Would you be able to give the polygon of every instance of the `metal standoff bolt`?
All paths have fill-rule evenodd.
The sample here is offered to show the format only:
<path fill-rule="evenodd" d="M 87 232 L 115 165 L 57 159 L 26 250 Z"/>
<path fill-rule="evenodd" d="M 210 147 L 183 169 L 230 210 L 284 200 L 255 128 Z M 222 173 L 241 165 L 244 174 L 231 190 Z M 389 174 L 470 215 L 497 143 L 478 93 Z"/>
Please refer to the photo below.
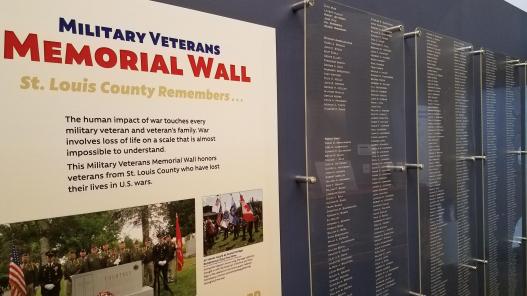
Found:
<path fill-rule="evenodd" d="M 472 260 L 478 263 L 485 264 L 489 263 L 488 262 L 488 260 L 482 259 L 477 259 L 476 258 L 472 259 Z"/>
<path fill-rule="evenodd" d="M 398 171 L 402 172 L 406 171 L 406 166 L 398 166 L 391 165 L 384 167 L 388 170 L 393 171 Z"/>
<path fill-rule="evenodd" d="M 515 239 L 519 239 L 525 241 L 527 241 L 527 237 L 514 237 Z"/>
<path fill-rule="evenodd" d="M 424 169 L 424 165 L 422 164 L 412 164 L 406 163 L 408 164 L 405 164 L 406 169 Z"/>
<path fill-rule="evenodd" d="M 527 154 L 527 151 L 519 150 L 517 151 L 512 151 L 506 152 L 509 154 Z"/>
<path fill-rule="evenodd" d="M 518 59 L 514 59 L 516 60 L 509 60 L 505 62 L 508 64 L 516 64 L 522 62 Z"/>
<path fill-rule="evenodd" d="M 468 54 L 475 55 L 482 54 L 486 53 L 484 52 L 486 51 L 481 49 L 479 50 L 470 51 Z"/>
<path fill-rule="evenodd" d="M 518 64 L 513 64 L 513 67 L 518 67 L 527 66 L 527 63 L 516 63 Z"/>
<path fill-rule="evenodd" d="M 476 161 L 476 158 L 473 156 L 469 156 L 467 157 L 460 157 L 459 160 L 466 161 L 472 161 L 472 162 Z"/>
<path fill-rule="evenodd" d="M 403 35 L 405 39 L 406 38 L 419 37 L 421 33 L 420 29 L 412 32 L 408 32 Z"/>
<path fill-rule="evenodd" d="M 480 156 L 475 156 L 473 157 L 477 160 L 486 160 L 486 156 L 482 155 Z"/>
<path fill-rule="evenodd" d="M 522 244 L 523 242 L 522 241 L 514 240 L 509 240 L 509 242 L 518 244 Z"/>
<path fill-rule="evenodd" d="M 396 26 L 395 26 L 383 29 L 383 32 L 386 33 L 390 33 L 403 31 L 404 28 L 403 25 L 398 25 Z"/>
<path fill-rule="evenodd" d="M 317 178 L 313 176 L 295 176 L 295 181 L 298 183 L 304 183 L 313 184 L 317 183 Z"/>
<path fill-rule="evenodd" d="M 454 50 L 459 51 L 472 51 L 473 47 L 474 46 L 467 46 L 465 47 L 457 48 Z"/>
<path fill-rule="evenodd" d="M 475 266 L 464 264 L 460 264 L 460 266 L 468 268 L 472 270 L 477 270 L 477 267 Z"/>
<path fill-rule="evenodd" d="M 313 7 L 315 3 L 314 4 L 315 0 L 304 0 L 296 3 L 291 6 L 291 10 L 292 8 L 293 12 L 295 12 L 306 7 L 309 8 L 309 7 Z"/>
<path fill-rule="evenodd" d="M 409 291 L 409 293 L 408 291 L 409 295 L 416 296 L 426 296 L 425 294 L 417 293 L 418 292 Z"/>

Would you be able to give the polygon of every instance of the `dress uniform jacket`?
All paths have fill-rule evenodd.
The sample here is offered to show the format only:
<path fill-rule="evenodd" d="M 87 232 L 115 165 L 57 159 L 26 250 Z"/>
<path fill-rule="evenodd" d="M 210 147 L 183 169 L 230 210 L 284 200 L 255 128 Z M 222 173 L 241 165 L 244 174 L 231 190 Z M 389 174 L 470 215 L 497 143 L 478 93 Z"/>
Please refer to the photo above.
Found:
<path fill-rule="evenodd" d="M 58 296 L 60 293 L 60 285 L 63 274 L 60 264 L 53 262 L 55 263 L 49 263 L 41 266 L 39 278 L 40 279 L 41 291 L 42 296 Z M 55 288 L 49 290 L 44 287 L 49 284 L 53 284 Z"/>

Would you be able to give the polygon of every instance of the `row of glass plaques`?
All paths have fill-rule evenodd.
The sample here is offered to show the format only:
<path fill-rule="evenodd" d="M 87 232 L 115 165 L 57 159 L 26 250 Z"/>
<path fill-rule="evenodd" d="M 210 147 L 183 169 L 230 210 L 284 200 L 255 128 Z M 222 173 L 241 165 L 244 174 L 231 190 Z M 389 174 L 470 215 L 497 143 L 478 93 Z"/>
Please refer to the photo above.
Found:
<path fill-rule="evenodd" d="M 515 58 L 487 50 L 477 50 L 469 43 L 423 29 L 406 33 L 400 22 L 354 9 L 336 2 L 319 0 L 314 7 L 306 9 L 306 39 L 307 133 L 308 175 L 317 177 L 318 183 L 308 185 L 312 295 L 526 295 L 526 227 L 525 132 L 525 67 Z"/>

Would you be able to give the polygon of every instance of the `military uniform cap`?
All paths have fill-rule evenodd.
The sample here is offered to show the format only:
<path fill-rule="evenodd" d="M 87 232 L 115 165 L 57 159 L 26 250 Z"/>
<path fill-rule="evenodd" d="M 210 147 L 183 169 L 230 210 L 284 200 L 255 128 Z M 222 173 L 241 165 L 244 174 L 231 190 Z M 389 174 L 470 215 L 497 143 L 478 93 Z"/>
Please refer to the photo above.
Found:
<path fill-rule="evenodd" d="M 55 252 L 53 251 L 49 251 L 44 254 L 48 257 L 55 257 Z"/>

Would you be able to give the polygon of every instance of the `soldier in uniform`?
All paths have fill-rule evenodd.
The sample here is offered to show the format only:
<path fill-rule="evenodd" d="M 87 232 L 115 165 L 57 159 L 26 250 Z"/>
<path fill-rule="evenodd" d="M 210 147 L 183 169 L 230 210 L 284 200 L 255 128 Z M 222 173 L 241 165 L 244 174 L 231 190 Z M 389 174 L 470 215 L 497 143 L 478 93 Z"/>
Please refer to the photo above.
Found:
<path fill-rule="evenodd" d="M 86 259 L 87 254 L 86 249 L 82 248 L 79 253 L 79 257 L 80 261 L 85 261 Z"/>
<path fill-rule="evenodd" d="M 245 241 L 246 239 L 246 235 L 247 223 L 242 217 L 241 221 L 242 235 L 242 239 L 240 240 Z"/>
<path fill-rule="evenodd" d="M 110 250 L 109 245 L 108 243 L 104 243 L 102 246 L 100 254 L 100 256 L 102 263 L 103 268 L 105 268 L 113 266 L 113 261 L 111 261 L 111 254 Z"/>
<path fill-rule="evenodd" d="M 247 230 L 249 235 L 249 239 L 248 242 L 250 243 L 254 242 L 253 235 L 253 229 L 254 223 L 253 221 L 249 221 L 248 223 L 247 221 Z"/>
<path fill-rule="evenodd" d="M 259 229 L 258 229 L 260 221 L 260 217 L 259 215 L 255 213 L 254 218 L 254 232 L 259 232 Z"/>
<path fill-rule="evenodd" d="M 86 259 L 87 255 L 86 250 L 87 249 L 81 248 L 79 254 L 78 262 L 79 260 L 81 267 L 81 269 L 79 273 L 86 272 L 86 269 L 88 268 L 85 267 L 86 263 Z"/>
<path fill-rule="evenodd" d="M 32 262 L 29 253 L 24 253 L 22 256 L 22 262 L 21 267 L 24 274 L 24 276 L 26 287 L 27 296 L 33 296 L 37 295 L 35 290 L 38 283 L 38 273 L 39 273 L 37 265 Z"/>
<path fill-rule="evenodd" d="M 143 273 L 144 271 L 143 281 L 143 285 L 153 287 L 154 283 L 154 274 L 153 253 L 151 240 L 147 238 L 144 243 L 144 246 L 142 252 L 142 257 L 141 259 L 144 266 Z"/>
<path fill-rule="evenodd" d="M 88 272 L 102 269 L 104 268 L 102 259 L 98 251 L 97 245 L 93 244 L 92 244 L 90 253 L 86 258 L 85 263 L 81 271 L 84 272 Z"/>
<path fill-rule="evenodd" d="M 131 252 L 131 262 L 140 261 L 142 260 L 142 248 L 140 242 L 137 240 L 135 240 L 134 243 L 134 247 L 132 251 Z"/>
<path fill-rule="evenodd" d="M 128 263 L 132 262 L 131 257 L 130 249 L 126 248 L 126 245 L 124 241 L 121 241 L 119 244 L 119 265 Z"/>
<path fill-rule="evenodd" d="M 81 260 L 77 258 L 76 251 L 72 249 L 70 249 L 66 263 L 64 265 L 64 276 L 66 287 L 66 294 L 67 296 L 71 296 L 72 294 L 72 281 L 71 276 L 80 273 L 82 266 L 82 262 Z"/>
<path fill-rule="evenodd" d="M 61 280 L 63 275 L 61 265 L 55 261 L 55 254 L 53 251 L 49 251 L 46 253 L 47 259 L 47 263 L 42 265 L 39 272 L 39 276 L 41 288 L 41 292 L 42 296 L 60 296 L 60 286 Z"/>
<path fill-rule="evenodd" d="M 177 264 L 177 260 L 174 260 L 174 259 L 176 255 L 176 247 L 175 238 L 173 239 L 168 233 L 164 238 L 166 244 L 168 244 L 169 248 L 169 259 L 168 257 L 169 265 L 169 282 L 172 282 L 176 280 Z"/>
<path fill-rule="evenodd" d="M 206 243 L 204 243 L 204 247 L 205 255 L 207 255 L 207 253 L 208 249 L 212 248 L 215 242 L 216 229 L 214 224 L 210 218 L 209 216 L 205 221 L 204 230 L 206 234 Z"/>
<path fill-rule="evenodd" d="M 157 236 L 158 238 L 158 243 L 154 246 L 153 250 L 154 272 L 154 289 L 159 296 L 161 292 L 160 281 L 161 274 L 163 278 L 163 288 L 169 291 L 171 295 L 173 295 L 168 285 L 168 268 L 171 255 L 170 254 L 170 246 L 166 243 L 164 234 L 160 232 Z"/>
<path fill-rule="evenodd" d="M 232 215 L 233 219 L 233 223 L 232 221 L 233 226 L 234 240 L 238 239 L 239 237 L 240 224 L 239 221 L 240 220 L 234 211 Z"/>
<path fill-rule="evenodd" d="M 118 249 L 114 248 L 111 248 L 110 253 L 109 264 L 110 262 L 111 266 L 115 266 L 118 265 L 119 261 L 119 254 Z"/>

